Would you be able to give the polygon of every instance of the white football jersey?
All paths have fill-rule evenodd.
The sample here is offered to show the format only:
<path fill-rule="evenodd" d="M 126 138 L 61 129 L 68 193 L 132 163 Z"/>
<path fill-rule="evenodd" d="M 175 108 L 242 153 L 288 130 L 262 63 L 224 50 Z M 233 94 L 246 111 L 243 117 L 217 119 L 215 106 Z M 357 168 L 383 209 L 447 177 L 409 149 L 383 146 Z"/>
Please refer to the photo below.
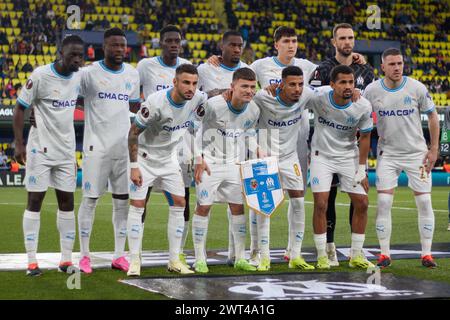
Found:
<path fill-rule="evenodd" d="M 414 79 L 404 76 L 401 85 L 395 89 L 390 89 L 385 86 L 383 79 L 378 80 L 367 86 L 364 95 L 371 103 L 377 119 L 377 131 L 379 136 L 378 151 L 383 151 L 383 155 L 402 157 L 423 153 L 427 151 L 427 146 L 423 133 L 420 113 L 429 113 L 435 110 L 435 106 L 429 93 L 425 85 Z"/>
<path fill-rule="evenodd" d="M 85 124 L 83 149 L 84 153 L 99 153 L 106 154 L 113 159 L 128 157 L 128 135 L 130 127 L 129 110 L 129 102 L 137 102 L 140 100 L 139 91 L 139 75 L 135 68 L 123 62 L 121 70 L 115 71 L 107 68 L 103 61 L 98 61 L 81 69 L 81 84 L 80 94 L 84 99 Z"/>
<path fill-rule="evenodd" d="M 279 159 L 285 159 L 297 153 L 297 144 L 298 134 L 306 106 L 310 99 L 315 96 L 314 90 L 308 87 L 304 87 L 299 101 L 292 105 L 288 105 L 282 100 L 278 94 L 275 98 L 265 90 L 260 90 L 253 99 L 260 109 L 261 113 L 258 126 L 259 130 L 259 136 L 261 148 L 266 151 L 269 155 L 279 157 Z"/>
<path fill-rule="evenodd" d="M 229 89 L 232 81 L 233 73 L 240 68 L 249 67 L 247 64 L 241 61 L 236 67 L 230 68 L 222 64 L 218 68 L 210 64 L 206 63 L 201 64 L 198 68 L 199 78 L 198 88 L 204 92 L 208 92 L 214 89 Z"/>
<path fill-rule="evenodd" d="M 358 153 L 357 141 L 356 136 L 357 130 L 364 133 L 369 132 L 373 129 L 373 123 L 371 115 L 372 107 L 369 101 L 362 97 L 356 102 L 350 102 L 343 106 L 337 105 L 333 98 L 333 90 L 329 91 L 319 92 L 309 101 L 307 107 L 314 111 L 314 134 L 312 138 L 311 149 L 311 155 L 318 154 L 328 157 L 338 159 L 346 159 L 355 157 Z"/>
<path fill-rule="evenodd" d="M 140 80 L 140 84 L 143 88 L 143 92 L 145 100 L 150 94 L 155 92 L 173 87 L 173 80 L 175 76 L 175 71 L 178 66 L 182 64 L 191 64 L 191 62 L 185 59 L 178 57 L 176 66 L 169 66 L 165 64 L 160 56 L 156 57 L 141 59 L 137 65 L 137 69 L 139 73 Z"/>
<path fill-rule="evenodd" d="M 250 66 L 257 75 L 257 79 L 262 89 L 270 85 L 281 82 L 283 68 L 289 66 L 282 63 L 274 56 L 255 60 Z M 313 76 L 314 72 L 318 66 L 306 59 L 297 58 L 293 58 L 290 65 L 298 66 L 302 69 L 305 88 L 309 82 L 309 79 Z M 309 115 L 307 109 L 303 113 L 299 133 L 300 138 L 307 140 L 309 136 Z"/>
<path fill-rule="evenodd" d="M 145 129 L 139 136 L 139 153 L 143 158 L 160 163 L 165 163 L 168 161 L 177 161 L 177 145 L 182 137 L 188 133 L 187 131 L 196 119 L 196 114 L 200 113 L 207 98 L 206 94 L 197 90 L 193 98 L 182 104 L 176 104 L 170 97 L 171 88 L 153 93 L 145 101 L 136 115 L 135 124 L 140 128 Z"/>
<path fill-rule="evenodd" d="M 280 62 L 274 55 L 273 57 L 268 57 L 256 60 L 249 67 L 253 69 L 257 76 L 257 79 L 262 89 L 270 85 L 281 82 L 282 70 L 289 65 L 285 65 Z M 317 65 L 313 63 L 306 59 L 297 58 L 293 58 L 290 65 L 298 66 L 302 69 L 303 73 L 304 83 L 308 85 L 309 81 L 317 67 Z"/>
<path fill-rule="evenodd" d="M 204 158 L 208 164 L 234 164 L 245 160 L 246 154 L 246 137 L 256 139 L 256 126 L 260 112 L 258 106 L 252 101 L 247 104 L 242 110 L 238 110 L 233 107 L 230 102 L 225 101 L 222 95 L 218 95 L 208 100 L 206 104 L 204 117 L 201 123 L 201 129 L 198 130 L 196 138 L 198 148 L 196 150 L 202 151 Z"/>
<path fill-rule="evenodd" d="M 37 152 L 45 154 L 49 159 L 56 160 L 63 160 L 74 159 L 75 151 L 74 112 L 80 86 L 80 72 L 73 73 L 69 76 L 64 76 L 58 73 L 53 63 L 36 68 L 32 73 L 26 84 L 22 89 L 17 99 L 20 104 L 28 108 L 34 105 L 36 127 L 31 127 L 28 138 L 27 151 L 35 153 Z"/>

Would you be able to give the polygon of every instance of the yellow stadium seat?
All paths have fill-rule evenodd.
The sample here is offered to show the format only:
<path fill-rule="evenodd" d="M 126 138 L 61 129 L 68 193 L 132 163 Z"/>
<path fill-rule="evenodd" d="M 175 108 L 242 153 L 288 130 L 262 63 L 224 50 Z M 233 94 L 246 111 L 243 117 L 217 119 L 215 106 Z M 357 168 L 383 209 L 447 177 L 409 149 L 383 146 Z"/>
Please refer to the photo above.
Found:
<path fill-rule="evenodd" d="M 21 83 L 21 80 L 19 79 L 13 79 L 12 82 L 13 86 L 17 86 L 16 85 Z M 23 78 L 22 80 L 24 80 Z"/>
<path fill-rule="evenodd" d="M 13 104 L 12 103 L 11 99 L 5 98 L 5 100 L 4 98 L 2 102 L 5 106 L 9 106 Z"/>
<path fill-rule="evenodd" d="M 27 62 L 28 60 L 28 55 L 25 54 L 21 54 L 20 56 L 20 60 L 23 64 Z"/>
<path fill-rule="evenodd" d="M 118 14 L 122 15 L 124 11 L 123 7 L 118 7 L 117 10 L 117 14 Z"/>
<path fill-rule="evenodd" d="M 16 28 L 18 25 L 18 20 L 16 19 L 11 19 L 11 23 L 14 28 Z"/>
<path fill-rule="evenodd" d="M 7 36 L 12 36 L 13 34 L 13 28 L 6 28 L 6 31 L 5 29 Z"/>
<path fill-rule="evenodd" d="M 201 33 L 200 35 L 199 33 L 199 40 L 202 41 L 206 40 L 206 34 Z"/>
<path fill-rule="evenodd" d="M 117 10 L 116 7 L 111 7 L 109 8 L 110 10 L 111 15 L 112 14 L 116 14 Z"/>
<path fill-rule="evenodd" d="M 206 34 L 206 39 L 210 41 L 214 40 L 213 39 L 213 34 L 208 34 L 210 33 Z"/>
<path fill-rule="evenodd" d="M 117 24 L 120 20 L 122 18 L 118 15 L 113 15 L 112 17 L 112 21 L 116 22 Z"/>
<path fill-rule="evenodd" d="M 5 44 L 3 45 L 2 46 L 2 50 L 4 53 L 8 53 L 10 48 L 9 49 L 9 45 Z"/>
<path fill-rule="evenodd" d="M 0 9 L 1 11 L 5 11 L 6 9 L 6 3 L 0 3 Z"/>
<path fill-rule="evenodd" d="M 199 39 L 199 34 L 195 33 L 192 33 L 192 40 L 194 41 L 198 41 Z"/>
<path fill-rule="evenodd" d="M 24 79 L 26 76 L 25 72 L 18 72 L 18 78 L 20 79 Z"/>
<path fill-rule="evenodd" d="M 19 56 L 18 54 L 13 54 L 12 57 L 14 66 L 15 64 L 16 66 L 18 62 L 20 57 Z"/>
<path fill-rule="evenodd" d="M 12 3 L 7 3 L 6 6 L 7 6 L 7 10 L 9 11 L 13 11 L 14 9 L 14 4 Z"/>
<path fill-rule="evenodd" d="M 55 46 L 50 46 L 49 49 L 50 49 L 50 53 L 53 55 L 55 55 L 57 50 L 57 47 Z"/>

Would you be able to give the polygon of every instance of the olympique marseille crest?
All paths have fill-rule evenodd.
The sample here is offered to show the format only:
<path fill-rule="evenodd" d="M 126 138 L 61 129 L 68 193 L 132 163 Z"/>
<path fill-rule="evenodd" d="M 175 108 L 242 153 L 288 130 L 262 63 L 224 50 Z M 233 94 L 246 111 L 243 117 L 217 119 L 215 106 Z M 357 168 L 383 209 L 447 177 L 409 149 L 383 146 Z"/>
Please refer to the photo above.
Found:
<path fill-rule="evenodd" d="M 245 161 L 241 163 L 241 177 L 243 185 L 244 196 L 248 206 L 257 212 L 265 215 L 270 216 L 284 200 L 284 194 L 280 183 L 278 163 L 276 157 L 266 157 L 268 158 Z"/>

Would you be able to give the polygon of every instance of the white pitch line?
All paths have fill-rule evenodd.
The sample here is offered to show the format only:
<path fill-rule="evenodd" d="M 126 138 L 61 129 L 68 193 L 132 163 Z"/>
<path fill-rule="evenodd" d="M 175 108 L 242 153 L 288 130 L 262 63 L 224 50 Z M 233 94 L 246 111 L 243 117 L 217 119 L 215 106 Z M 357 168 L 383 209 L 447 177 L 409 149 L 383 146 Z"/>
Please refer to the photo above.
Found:
<path fill-rule="evenodd" d="M 0 205 L 7 205 L 12 206 L 19 205 L 23 205 L 26 203 L 19 202 L 21 203 L 15 202 L 0 202 Z M 415 208 L 403 207 L 392 207 L 392 209 L 398 210 L 413 211 L 417 211 L 417 209 Z M 154 205 L 159 206 L 167 205 L 167 202 L 150 202 L 150 205 Z M 336 203 L 337 206 L 344 206 L 348 207 L 350 203 Z M 448 210 L 443 210 L 435 209 L 432 211 L 437 212 L 443 212 L 447 214 Z M 96 206 L 112 206 L 112 203 L 106 203 L 104 204 L 99 204 Z M 45 203 L 44 201 L 44 205 L 52 205 L 56 206 L 58 204 L 56 203 Z M 305 201 L 305 204 L 313 205 L 313 201 Z M 369 205 L 369 208 L 375 208 L 378 206 L 373 205 Z M 190 204 L 195 204 L 195 202 L 190 202 Z M 286 203 L 290 200 L 285 200 Z"/>

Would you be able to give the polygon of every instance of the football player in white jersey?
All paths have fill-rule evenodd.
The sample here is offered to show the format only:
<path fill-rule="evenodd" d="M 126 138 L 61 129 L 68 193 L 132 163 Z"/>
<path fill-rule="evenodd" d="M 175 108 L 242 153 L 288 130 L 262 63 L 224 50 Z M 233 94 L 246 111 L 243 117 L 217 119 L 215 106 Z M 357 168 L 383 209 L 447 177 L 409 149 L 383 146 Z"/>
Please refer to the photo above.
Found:
<path fill-rule="evenodd" d="M 330 75 L 332 91 L 321 92 L 309 101 L 308 105 L 314 112 L 314 133 L 311 146 L 311 156 L 310 175 L 311 187 L 314 197 L 314 213 L 313 217 L 314 239 L 317 251 L 317 269 L 329 269 L 330 267 L 326 250 L 327 219 L 326 215 L 328 200 L 333 174 L 337 174 L 341 183 L 341 191 L 347 192 L 355 207 L 352 225 L 350 267 L 356 267 L 365 268 L 373 266 L 364 256 L 362 250 L 365 237 L 365 230 L 367 222 L 368 198 L 368 180 L 366 176 L 366 163 L 370 146 L 370 135 L 373 125 L 371 114 L 372 108 L 370 102 L 363 98 L 355 102 L 351 102 L 355 88 L 353 69 L 348 66 L 340 65 L 333 68 Z M 356 135 L 358 128 L 360 133 L 358 150 Z"/>
<path fill-rule="evenodd" d="M 241 34 L 237 31 L 228 31 L 223 34 L 220 46 L 222 52 L 220 62 L 218 66 L 207 63 L 202 64 L 198 67 L 199 77 L 199 89 L 209 94 L 208 97 L 212 97 L 223 92 L 229 88 L 235 71 L 241 68 L 248 67 L 248 65 L 240 60 L 242 55 L 244 42 Z M 235 259 L 234 244 L 231 219 L 231 212 L 229 207 L 227 207 L 227 213 L 229 222 L 228 258 L 227 262 L 229 266 L 234 266 Z M 217 200 L 222 202 L 223 198 L 224 198 L 219 191 Z"/>
<path fill-rule="evenodd" d="M 249 264 L 245 257 L 246 224 L 241 183 L 239 162 L 245 160 L 247 150 L 245 146 L 246 137 L 254 140 L 252 153 L 256 154 L 256 132 L 255 128 L 259 118 L 259 108 L 252 100 L 256 90 L 256 74 L 249 68 L 241 68 L 233 73 L 230 92 L 231 100 L 227 102 L 221 94 L 208 100 L 205 109 L 205 114 L 198 130 L 196 138 L 197 143 L 196 154 L 195 176 L 197 197 L 197 205 L 192 224 L 192 230 L 195 253 L 195 271 L 201 273 L 208 273 L 208 268 L 205 253 L 206 241 L 210 210 L 218 192 L 222 192 L 223 201 L 227 203 L 231 212 L 229 222 L 233 235 L 235 261 L 234 266 L 237 270 L 249 271 L 256 271 L 255 267 Z"/>
<path fill-rule="evenodd" d="M 26 172 L 25 183 L 28 194 L 27 205 L 23 218 L 24 241 L 28 259 L 27 275 L 38 276 L 42 274 L 36 256 L 40 226 L 40 212 L 45 195 L 49 185 L 55 189 L 58 204 L 57 221 L 57 227 L 60 234 L 61 256 L 59 270 L 63 272 L 72 272 L 72 252 L 76 231 L 74 209 L 74 193 L 76 186 L 75 135 L 73 120 L 80 82 L 78 70 L 83 63 L 84 47 L 82 39 L 77 36 L 68 36 L 62 41 L 61 52 L 61 60 L 35 69 L 26 83 L 19 95 L 14 114 L 13 125 L 15 140 L 15 157 L 19 164 L 26 165 Z M 24 110 L 34 107 L 35 126 L 30 129 L 26 150 L 23 142 Z"/>
<path fill-rule="evenodd" d="M 160 30 L 160 46 L 162 50 L 161 56 L 143 59 L 138 63 L 137 68 L 139 73 L 142 91 L 145 99 L 151 94 L 155 92 L 173 87 L 173 80 L 175 76 L 175 71 L 178 66 L 182 64 L 191 64 L 191 62 L 183 58 L 179 57 L 181 46 L 181 32 L 179 28 L 173 25 L 169 25 Z M 192 159 L 193 137 L 187 133 L 182 139 L 178 147 L 178 151 L 179 161 L 182 171 L 185 188 L 185 193 L 186 205 L 184 214 L 185 224 L 183 239 L 180 250 L 180 257 L 184 263 L 186 258 L 183 252 L 188 233 L 189 227 L 190 205 L 189 207 L 190 188 L 192 181 Z M 143 224 L 147 211 L 147 207 L 143 216 Z M 151 194 L 149 190 L 148 196 Z"/>
<path fill-rule="evenodd" d="M 304 236 L 305 220 L 304 195 L 304 181 L 302 174 L 301 165 L 298 158 L 297 140 L 305 108 L 309 100 L 315 95 L 313 90 L 308 87 L 303 88 L 303 72 L 298 66 L 288 66 L 282 70 L 282 81 L 274 96 L 265 90 L 260 90 L 253 99 L 261 111 L 258 128 L 260 133 L 260 145 L 269 155 L 278 157 L 282 187 L 289 194 L 292 216 L 289 225 L 289 236 L 292 240 L 289 267 L 310 270 L 315 268 L 311 265 L 307 264 L 301 256 L 301 247 Z M 270 230 L 270 218 L 262 215 L 257 215 L 258 235 L 259 246 L 261 250 L 261 258 L 257 271 L 268 271 L 270 267 Z M 267 140 L 261 139 L 263 130 Z"/>
<path fill-rule="evenodd" d="M 104 33 L 104 60 L 98 61 L 80 70 L 81 76 L 80 95 L 83 99 L 85 118 L 83 150 L 83 198 L 79 208 L 78 216 L 81 259 L 79 263 L 80 270 L 85 273 L 91 273 L 92 269 L 90 260 L 89 243 L 92 231 L 96 207 L 99 199 L 108 188 L 112 193 L 112 210 L 115 246 L 112 264 L 112 268 L 128 272 L 129 263 L 125 257 L 125 250 L 128 207 L 128 169 L 127 138 L 130 126 L 129 111 L 137 112 L 140 100 L 139 91 L 139 75 L 135 68 L 128 64 L 123 62 L 127 45 L 125 34 L 120 28 L 111 28 Z"/>
<path fill-rule="evenodd" d="M 139 254 L 142 241 L 142 216 L 144 212 L 148 190 L 156 184 L 161 187 L 167 198 L 169 205 L 168 233 L 169 245 L 169 257 L 168 270 L 183 274 L 194 273 L 180 259 L 180 247 L 185 226 L 183 217 L 186 203 L 184 185 L 179 164 L 177 158 L 177 145 L 181 137 L 186 134 L 195 119 L 195 114 L 201 115 L 204 111 L 203 106 L 207 99 L 207 95 L 197 90 L 198 74 L 196 67 L 189 64 L 184 64 L 177 67 L 173 88 L 160 91 L 150 95 L 142 104 L 129 133 L 129 152 L 131 164 L 130 206 L 127 229 L 131 261 L 128 276 L 140 275 L 141 262 Z"/>
<path fill-rule="evenodd" d="M 432 208 L 431 195 L 432 182 L 430 173 L 436 161 L 438 154 L 439 124 L 438 116 L 433 101 L 424 84 L 416 80 L 403 75 L 404 61 L 401 53 L 398 49 L 392 48 L 382 52 L 382 68 L 386 77 L 369 85 L 363 95 L 371 102 L 377 117 L 377 129 L 379 137 L 377 152 L 376 185 L 378 194 L 377 205 L 376 231 L 380 243 L 381 254 L 377 265 L 381 267 L 388 267 L 391 263 L 389 247 L 392 227 L 391 213 L 394 191 L 396 187 L 399 174 L 403 171 L 407 173 L 409 187 L 413 190 L 418 211 L 418 220 L 422 249 L 422 265 L 434 269 L 437 265 L 431 255 L 431 250 L 434 227 L 434 213 Z M 423 135 L 420 113 L 427 113 L 429 126 L 431 142 L 429 150 Z"/>
<path fill-rule="evenodd" d="M 314 72 L 318 66 L 306 59 L 296 58 L 297 48 L 298 48 L 297 37 L 295 29 L 283 26 L 276 28 L 274 35 L 274 46 L 278 53 L 277 56 L 262 58 L 252 63 L 250 67 L 256 72 L 258 81 L 262 89 L 270 85 L 281 83 L 281 75 L 283 68 L 289 65 L 294 65 L 300 67 L 303 72 L 303 77 L 304 83 L 308 83 Z M 306 180 L 308 169 L 308 142 L 310 129 L 308 111 L 304 110 L 301 121 L 300 127 L 298 132 L 297 151 L 301 167 L 304 185 L 306 186 Z M 256 216 L 253 210 L 250 210 L 250 219 L 252 223 L 250 228 L 251 238 L 251 252 L 252 257 L 251 261 L 256 264 L 259 263 L 258 254 L 259 249 L 256 238 Z M 287 261 L 290 257 L 290 251 L 292 240 L 289 234 L 288 245 L 284 256 Z M 293 215 L 293 209 L 290 201 L 288 208 L 288 221 L 290 225 Z"/>

